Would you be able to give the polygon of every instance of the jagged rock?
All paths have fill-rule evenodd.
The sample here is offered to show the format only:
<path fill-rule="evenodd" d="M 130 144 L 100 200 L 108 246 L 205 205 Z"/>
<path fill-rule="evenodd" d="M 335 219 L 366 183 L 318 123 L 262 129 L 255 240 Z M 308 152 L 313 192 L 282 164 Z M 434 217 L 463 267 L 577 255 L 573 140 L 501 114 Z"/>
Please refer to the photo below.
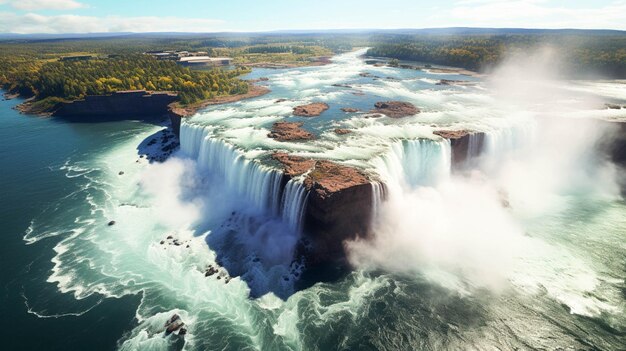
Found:
<path fill-rule="evenodd" d="M 304 123 L 296 122 L 277 122 L 273 124 L 272 131 L 268 133 L 268 137 L 281 141 L 288 141 L 309 140 L 314 139 L 314 135 L 311 133 L 301 128 Z"/>
<path fill-rule="evenodd" d="M 117 222 L 114 220 L 112 220 L 108 222 L 108 226 L 111 226 L 115 224 Z"/>
<path fill-rule="evenodd" d="M 360 110 L 356 108 L 347 108 L 343 107 L 345 108 L 341 108 L 342 111 L 348 113 L 353 113 L 360 112 Z"/>
<path fill-rule="evenodd" d="M 184 322 L 183 322 L 178 314 L 174 314 L 165 324 L 164 326 L 166 335 L 168 335 L 178 330 L 184 326 Z"/>
<path fill-rule="evenodd" d="M 343 135 L 347 134 L 352 133 L 352 131 L 348 129 L 344 129 L 338 128 L 334 130 L 335 133 L 339 135 Z"/>
<path fill-rule="evenodd" d="M 312 103 L 305 105 L 297 106 L 293 108 L 293 114 L 297 116 L 310 117 L 318 116 L 330 107 L 325 103 L 315 102 L 317 103 Z"/>
<path fill-rule="evenodd" d="M 420 110 L 412 104 L 407 102 L 395 101 L 388 101 L 384 102 L 377 102 L 375 105 L 375 109 L 369 112 L 375 113 L 379 113 L 387 116 L 393 118 L 398 118 L 415 115 L 421 112 Z"/>

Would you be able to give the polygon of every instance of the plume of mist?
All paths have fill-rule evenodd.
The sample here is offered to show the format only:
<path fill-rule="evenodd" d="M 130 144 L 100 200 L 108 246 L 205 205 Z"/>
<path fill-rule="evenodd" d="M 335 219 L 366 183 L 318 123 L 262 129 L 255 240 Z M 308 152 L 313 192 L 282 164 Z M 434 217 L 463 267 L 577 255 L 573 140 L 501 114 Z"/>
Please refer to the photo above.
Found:
<path fill-rule="evenodd" d="M 450 285 L 451 277 L 465 286 L 496 288 L 505 286 L 517 258 L 527 256 L 523 251 L 529 238 L 524 235 L 523 215 L 538 215 L 564 210 L 564 204 L 576 196 L 611 197 L 617 195 L 616 175 L 614 167 L 598 152 L 597 143 L 607 137 L 606 124 L 584 118 L 585 112 L 595 110 L 602 104 L 591 96 L 573 93 L 560 77 L 566 69 L 559 59 L 559 52 L 549 46 L 509 57 L 487 79 L 488 90 L 495 98 L 492 108 L 502 114 L 503 124 L 520 126 L 533 132 L 521 136 L 513 132 L 502 136 L 523 139 L 515 150 L 506 150 L 495 143 L 496 148 L 483 156 L 476 171 L 439 182 L 438 186 L 412 188 L 402 185 L 388 187 L 402 190 L 391 193 L 374 224 L 373 239 L 346 243 L 351 263 L 358 267 L 375 269 L 380 268 L 400 274 L 420 274 L 445 286 Z M 505 208 L 503 202 L 510 202 L 513 208 Z"/>

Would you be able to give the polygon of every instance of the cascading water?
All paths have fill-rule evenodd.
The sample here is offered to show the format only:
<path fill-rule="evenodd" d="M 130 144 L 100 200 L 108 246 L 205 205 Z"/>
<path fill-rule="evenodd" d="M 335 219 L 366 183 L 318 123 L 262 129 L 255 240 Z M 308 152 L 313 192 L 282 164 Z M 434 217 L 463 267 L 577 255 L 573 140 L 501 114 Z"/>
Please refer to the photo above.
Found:
<path fill-rule="evenodd" d="M 376 221 L 379 215 L 380 208 L 382 207 L 382 204 L 385 199 L 385 187 L 383 183 L 376 181 L 371 181 L 372 191 L 372 222 Z"/>
<path fill-rule="evenodd" d="M 257 208 L 269 214 L 276 216 L 281 216 L 291 229 L 297 232 L 301 230 L 303 216 L 308 193 L 301 180 L 291 179 L 282 190 L 281 188 L 282 172 L 249 159 L 233 145 L 227 143 L 220 139 L 211 137 L 211 128 L 184 123 L 180 127 L 181 150 L 188 155 L 196 158 L 199 166 L 223 178 L 228 188 L 242 195 Z"/>
<path fill-rule="evenodd" d="M 380 175 L 391 188 L 413 187 L 433 185 L 449 176 L 451 168 L 451 148 L 449 140 L 439 141 L 427 139 L 417 139 L 415 140 L 405 140 L 397 142 L 393 144 L 390 151 L 379 158 L 373 161 Z"/>
<path fill-rule="evenodd" d="M 301 232 L 304 213 L 308 196 L 308 192 L 300 179 L 292 179 L 286 184 L 282 198 L 282 217 L 288 224 L 291 230 L 295 231 L 297 233 Z"/>

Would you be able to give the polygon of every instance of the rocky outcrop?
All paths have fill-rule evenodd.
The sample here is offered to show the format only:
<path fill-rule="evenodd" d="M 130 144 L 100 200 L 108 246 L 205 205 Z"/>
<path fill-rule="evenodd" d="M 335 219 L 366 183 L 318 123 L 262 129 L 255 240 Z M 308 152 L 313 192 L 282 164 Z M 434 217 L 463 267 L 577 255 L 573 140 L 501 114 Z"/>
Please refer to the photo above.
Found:
<path fill-rule="evenodd" d="M 338 128 L 334 130 L 335 133 L 339 135 L 343 135 L 347 134 L 352 133 L 352 131 L 348 129 L 344 129 Z"/>
<path fill-rule="evenodd" d="M 416 114 L 420 113 L 420 110 L 412 104 L 407 102 L 395 101 L 387 101 L 385 102 L 377 102 L 375 105 L 375 109 L 370 111 L 372 113 L 377 113 L 385 115 L 392 118 L 399 118 L 416 115 Z"/>
<path fill-rule="evenodd" d="M 315 160 L 305 158 L 291 155 L 284 153 L 279 152 L 272 155 L 273 159 L 279 162 L 283 165 L 284 174 L 289 177 L 295 177 L 303 174 L 307 172 L 315 166 Z"/>
<path fill-rule="evenodd" d="M 345 260 L 344 242 L 351 239 L 368 237 L 372 212 L 372 191 L 371 180 L 361 170 L 325 160 L 313 160 L 281 153 L 277 153 L 272 157 L 283 164 L 286 178 L 284 182 L 293 177 L 305 175 L 304 184 L 309 191 L 304 222 L 304 238 L 311 246 L 303 252 L 309 266 Z"/>
<path fill-rule="evenodd" d="M 475 86 L 476 84 L 475 82 L 460 80 L 454 80 L 442 79 L 435 85 L 440 85 L 453 86 L 451 85 L 460 86 Z"/>
<path fill-rule="evenodd" d="M 314 139 L 314 135 L 311 133 L 301 128 L 304 123 L 296 122 L 277 122 L 273 124 L 272 131 L 268 133 L 268 137 L 281 141 L 296 141 L 309 140 Z"/>
<path fill-rule="evenodd" d="M 122 91 L 107 95 L 87 95 L 84 99 L 66 103 L 60 103 L 53 115 L 62 117 L 66 119 L 88 122 L 104 120 L 145 119 L 160 119 L 168 113 L 168 105 L 178 100 L 178 95 L 174 93 L 164 92 L 149 92 L 142 90 L 136 91 Z"/>
<path fill-rule="evenodd" d="M 360 110 L 356 108 L 349 108 L 345 107 L 340 109 L 343 110 L 341 111 L 348 113 L 353 113 L 360 112 Z"/>
<path fill-rule="evenodd" d="M 305 105 L 297 106 L 293 108 L 293 114 L 297 116 L 310 117 L 318 116 L 330 107 L 325 103 L 315 102 L 317 103 L 313 103 Z"/>
<path fill-rule="evenodd" d="M 485 135 L 484 133 L 465 130 L 458 130 L 454 131 L 446 130 L 439 130 L 432 133 L 446 139 L 450 140 L 452 156 L 452 166 L 455 168 L 463 168 L 471 158 L 479 156 L 483 148 Z"/>

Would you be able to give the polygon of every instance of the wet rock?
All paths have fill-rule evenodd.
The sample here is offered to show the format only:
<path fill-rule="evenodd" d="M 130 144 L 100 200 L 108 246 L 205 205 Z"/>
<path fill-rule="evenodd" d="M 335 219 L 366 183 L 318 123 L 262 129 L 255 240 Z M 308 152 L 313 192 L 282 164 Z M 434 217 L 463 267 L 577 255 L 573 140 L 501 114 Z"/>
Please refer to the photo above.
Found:
<path fill-rule="evenodd" d="M 377 102 L 375 105 L 375 109 L 369 112 L 382 114 L 392 118 L 399 118 L 416 115 L 416 114 L 420 113 L 420 110 L 412 104 L 407 102 L 397 101 L 388 101 L 384 102 Z"/>
<path fill-rule="evenodd" d="M 335 133 L 339 135 L 343 135 L 347 134 L 352 133 L 352 131 L 348 129 L 344 129 L 338 128 L 334 130 Z"/>
<path fill-rule="evenodd" d="M 112 220 L 108 222 L 108 226 L 112 226 L 117 223 L 116 222 L 115 220 L 114 220 Z"/>
<path fill-rule="evenodd" d="M 345 84 L 332 84 L 333 87 L 349 88 L 352 88 L 352 86 Z"/>
<path fill-rule="evenodd" d="M 212 266 L 209 266 L 205 272 L 205 277 L 208 277 L 213 275 L 219 272 L 220 271 L 216 268 Z"/>
<path fill-rule="evenodd" d="M 314 139 L 314 135 L 311 133 L 301 128 L 304 123 L 296 122 L 277 122 L 273 124 L 272 131 L 268 133 L 268 137 L 281 141 L 296 141 L 309 140 Z"/>
<path fill-rule="evenodd" d="M 621 105 L 608 103 L 604 105 L 609 109 L 622 109 L 623 107 Z"/>
<path fill-rule="evenodd" d="M 286 101 L 289 99 L 281 98 L 279 99 L 278 99 L 273 103 L 281 103 Z"/>
<path fill-rule="evenodd" d="M 120 174 L 120 176 L 124 174 L 124 172 L 123 171 L 119 171 L 118 174 L 119 176 Z"/>
<path fill-rule="evenodd" d="M 316 102 L 305 105 L 297 106 L 293 108 L 293 114 L 297 116 L 310 117 L 318 116 L 330 107 L 325 103 Z"/>
<path fill-rule="evenodd" d="M 165 324 L 164 326 L 166 335 L 168 335 L 180 329 L 184 326 L 184 322 L 183 322 L 178 314 L 174 314 L 168 320 Z"/>
<path fill-rule="evenodd" d="M 183 327 L 181 328 L 180 329 L 178 333 L 178 335 L 183 336 L 187 334 L 187 329 Z"/>
<path fill-rule="evenodd" d="M 345 108 L 341 108 L 342 111 L 348 113 L 353 113 L 360 112 L 360 110 L 356 108 L 349 108 L 343 107 Z"/>

